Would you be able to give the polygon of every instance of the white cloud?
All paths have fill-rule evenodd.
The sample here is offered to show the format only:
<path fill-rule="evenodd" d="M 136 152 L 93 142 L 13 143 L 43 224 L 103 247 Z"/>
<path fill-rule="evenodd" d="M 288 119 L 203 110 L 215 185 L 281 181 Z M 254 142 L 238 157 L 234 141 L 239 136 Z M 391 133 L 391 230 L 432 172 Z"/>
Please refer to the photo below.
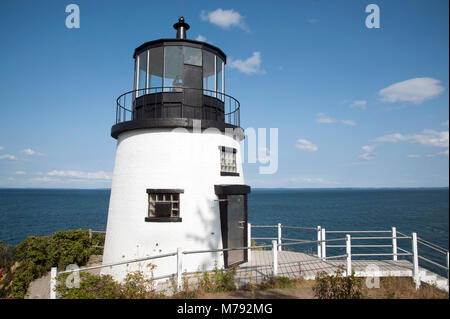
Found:
<path fill-rule="evenodd" d="M 325 113 L 321 112 L 317 114 L 317 117 L 316 122 L 322 124 L 329 124 L 339 122 L 346 125 L 355 126 L 356 124 L 356 122 L 352 120 L 337 120 L 332 118 Z"/>
<path fill-rule="evenodd" d="M 356 122 L 352 120 L 341 120 L 341 123 L 346 125 L 355 126 L 356 124 Z"/>
<path fill-rule="evenodd" d="M 253 74 L 264 74 L 265 72 L 266 71 L 261 69 L 261 53 L 259 52 L 254 52 L 252 56 L 243 61 L 244 60 L 237 59 L 239 60 L 234 60 L 230 58 L 228 63 L 229 67 L 237 69 L 241 72 L 248 75 Z"/>
<path fill-rule="evenodd" d="M 244 21 L 244 17 L 238 12 L 232 9 L 226 10 L 219 8 L 214 11 L 206 12 L 202 9 L 200 16 L 203 21 L 207 21 L 220 27 L 224 29 L 228 29 L 231 27 L 239 27 L 245 31 L 249 32 L 249 28 Z"/>
<path fill-rule="evenodd" d="M 295 147 L 301 150 L 308 152 L 314 152 L 318 150 L 318 146 L 305 139 L 298 139 L 296 144 Z"/>
<path fill-rule="evenodd" d="M 366 145 L 362 147 L 362 149 L 365 153 L 362 154 L 358 156 L 358 158 L 363 160 L 368 161 L 372 160 L 375 156 L 374 149 L 375 151 L 376 146 L 374 145 Z"/>
<path fill-rule="evenodd" d="M 0 155 L 0 160 L 7 159 L 12 160 L 16 160 L 17 158 L 13 155 L 6 154 L 4 155 Z"/>
<path fill-rule="evenodd" d="M 64 170 L 59 171 L 57 170 L 53 170 L 55 171 L 48 172 L 47 175 L 49 176 L 68 177 L 82 179 L 86 179 L 93 180 L 91 179 L 100 180 L 108 180 L 112 179 L 112 175 L 113 174 L 102 171 L 92 172 L 87 172 L 71 170 L 64 171 Z"/>
<path fill-rule="evenodd" d="M 366 152 L 371 153 L 375 150 L 376 146 L 374 145 L 365 145 L 367 146 L 363 146 L 362 149 Z"/>
<path fill-rule="evenodd" d="M 7 181 L 8 180 L 9 181 L 13 181 L 16 180 L 12 177 L 8 177 Z"/>
<path fill-rule="evenodd" d="M 203 42 L 206 42 L 207 38 L 201 35 L 198 35 L 195 40 Z"/>
<path fill-rule="evenodd" d="M 449 149 L 447 149 L 447 150 L 433 154 L 427 154 L 426 156 L 431 158 L 432 157 L 441 157 L 439 156 L 449 157 Z"/>
<path fill-rule="evenodd" d="M 440 124 L 443 126 L 449 126 L 449 120 L 446 121 Z"/>
<path fill-rule="evenodd" d="M 436 147 L 449 148 L 449 131 L 445 131 L 439 132 L 432 130 L 424 130 L 418 134 L 413 134 L 405 135 L 398 133 L 391 134 L 379 137 L 373 141 L 380 142 L 389 142 L 393 143 L 400 142 L 407 142 L 416 144 L 420 144 L 425 146 Z"/>
<path fill-rule="evenodd" d="M 364 153 L 360 155 L 359 154 L 358 158 L 364 160 L 369 161 L 371 160 L 376 156 L 372 153 Z"/>
<path fill-rule="evenodd" d="M 4 147 L 0 146 L 0 151 L 4 149 Z"/>
<path fill-rule="evenodd" d="M 351 104 L 348 106 L 351 108 L 357 108 L 366 109 L 367 101 L 365 100 L 358 100 L 356 101 L 355 101 Z"/>
<path fill-rule="evenodd" d="M 414 154 L 408 154 L 407 157 L 410 158 L 420 158 L 420 155 Z"/>
<path fill-rule="evenodd" d="M 311 18 L 306 21 L 311 24 L 315 24 L 319 22 L 320 22 L 320 20 L 315 18 Z"/>
<path fill-rule="evenodd" d="M 336 122 L 337 121 L 326 115 L 328 114 L 322 112 L 320 112 L 322 113 L 318 113 L 317 116 L 316 122 L 319 123 L 324 124 L 328 124 Z"/>
<path fill-rule="evenodd" d="M 436 97 L 444 91 L 444 87 L 439 84 L 441 81 L 432 78 L 424 77 L 422 78 L 415 78 L 411 79 L 401 82 L 395 83 L 379 91 L 379 94 L 382 96 L 381 101 L 386 102 L 410 102 L 415 104 L 419 104 L 427 100 L 432 99 Z"/>
<path fill-rule="evenodd" d="M 31 179 L 30 180 L 30 181 L 37 182 L 58 182 L 62 181 L 58 178 L 53 178 L 46 176 L 42 176 L 44 177 L 38 177 Z"/>
<path fill-rule="evenodd" d="M 27 155 L 29 155 L 44 156 L 45 154 L 37 152 L 29 148 L 27 149 L 25 149 L 21 151 L 23 153 Z"/>
<path fill-rule="evenodd" d="M 15 174 L 18 175 L 26 175 L 26 172 L 22 171 L 16 171 Z"/>

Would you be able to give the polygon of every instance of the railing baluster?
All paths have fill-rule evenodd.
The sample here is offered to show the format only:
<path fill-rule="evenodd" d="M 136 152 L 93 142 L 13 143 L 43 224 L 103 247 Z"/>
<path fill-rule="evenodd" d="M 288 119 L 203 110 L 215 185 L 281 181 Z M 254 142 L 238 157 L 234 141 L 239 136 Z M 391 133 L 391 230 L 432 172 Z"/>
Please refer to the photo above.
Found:
<path fill-rule="evenodd" d="M 416 289 L 419 289 L 420 287 L 420 279 L 418 259 L 418 254 L 417 237 L 417 233 L 413 232 L 412 235 L 412 242 L 413 262 L 413 281 L 414 279 Z"/>
<path fill-rule="evenodd" d="M 352 266 L 351 249 L 351 235 L 347 234 L 346 237 L 346 245 L 347 263 L 347 276 L 351 276 L 352 272 Z"/>

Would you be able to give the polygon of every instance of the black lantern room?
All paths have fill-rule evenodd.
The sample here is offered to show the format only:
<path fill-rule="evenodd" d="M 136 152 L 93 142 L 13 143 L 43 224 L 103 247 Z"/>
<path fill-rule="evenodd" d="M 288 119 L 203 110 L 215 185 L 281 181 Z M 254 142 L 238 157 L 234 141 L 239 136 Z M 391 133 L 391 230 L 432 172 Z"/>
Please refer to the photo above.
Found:
<path fill-rule="evenodd" d="M 173 26 L 177 31 L 175 39 L 162 39 L 148 42 L 136 48 L 133 56 L 135 61 L 134 90 L 121 95 L 117 100 L 116 124 L 112 128 L 111 135 L 116 139 L 121 132 L 143 128 L 157 128 L 192 127 L 194 120 L 201 120 L 201 128 L 215 127 L 223 131 L 228 127 L 239 127 L 239 102 L 225 93 L 225 72 L 226 56 L 223 51 L 216 47 L 203 42 L 186 39 L 186 32 L 190 27 L 181 16 L 178 22 Z"/>

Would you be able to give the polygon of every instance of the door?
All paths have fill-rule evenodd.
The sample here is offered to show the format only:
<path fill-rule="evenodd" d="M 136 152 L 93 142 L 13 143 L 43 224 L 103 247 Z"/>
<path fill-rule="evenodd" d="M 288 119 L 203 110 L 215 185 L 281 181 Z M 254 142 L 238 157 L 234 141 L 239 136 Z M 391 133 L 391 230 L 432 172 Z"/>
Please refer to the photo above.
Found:
<path fill-rule="evenodd" d="M 245 204 L 245 195 L 228 195 L 227 198 L 228 205 L 227 210 L 227 244 L 228 248 L 239 247 L 246 247 L 247 223 Z M 245 262 L 247 258 L 247 250 L 235 250 L 227 252 L 227 266 L 239 264 Z"/>

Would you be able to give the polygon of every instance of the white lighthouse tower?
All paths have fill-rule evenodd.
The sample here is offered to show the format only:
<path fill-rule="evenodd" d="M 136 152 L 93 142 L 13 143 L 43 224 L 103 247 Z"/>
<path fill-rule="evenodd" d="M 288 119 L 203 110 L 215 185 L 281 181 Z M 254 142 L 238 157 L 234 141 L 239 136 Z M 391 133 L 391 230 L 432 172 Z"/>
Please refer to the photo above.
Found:
<path fill-rule="evenodd" d="M 109 207 L 103 263 L 107 264 L 175 252 L 179 247 L 184 251 L 216 249 L 247 246 L 247 195 L 251 188 L 245 185 L 242 168 L 240 142 L 244 137 L 239 121 L 240 103 L 225 93 L 225 72 L 226 56 L 219 48 L 203 42 L 185 39 L 189 27 L 182 16 L 174 26 L 177 31 L 176 39 L 161 39 L 145 43 L 134 50 L 135 68 L 134 89 L 117 98 L 116 124 L 112 126 L 111 135 L 118 141 Z M 183 258 L 183 270 L 188 272 L 209 269 L 215 265 L 227 267 L 247 261 L 246 250 L 219 253 L 186 254 Z M 102 274 L 110 274 L 117 280 L 122 280 L 128 272 L 139 270 L 146 272 L 148 263 L 142 262 L 103 268 Z M 176 272 L 176 257 L 169 257 L 150 261 L 156 268 L 152 271 L 155 278 Z"/>

